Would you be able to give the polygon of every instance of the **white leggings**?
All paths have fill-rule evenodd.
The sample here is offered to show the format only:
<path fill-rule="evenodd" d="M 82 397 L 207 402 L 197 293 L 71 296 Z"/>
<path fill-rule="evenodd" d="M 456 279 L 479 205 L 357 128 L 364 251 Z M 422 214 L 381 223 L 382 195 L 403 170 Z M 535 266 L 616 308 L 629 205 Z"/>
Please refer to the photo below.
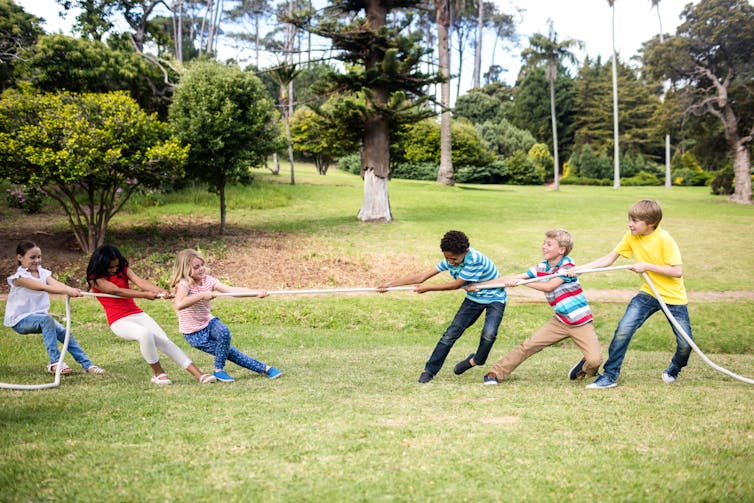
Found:
<path fill-rule="evenodd" d="M 183 368 L 186 369 L 192 362 L 190 358 L 174 343 L 170 340 L 162 328 L 147 314 L 143 312 L 124 317 L 112 323 L 109 327 L 117 336 L 126 340 L 135 340 L 139 342 L 142 355 L 149 365 L 159 362 L 158 350 L 159 349 Z"/>

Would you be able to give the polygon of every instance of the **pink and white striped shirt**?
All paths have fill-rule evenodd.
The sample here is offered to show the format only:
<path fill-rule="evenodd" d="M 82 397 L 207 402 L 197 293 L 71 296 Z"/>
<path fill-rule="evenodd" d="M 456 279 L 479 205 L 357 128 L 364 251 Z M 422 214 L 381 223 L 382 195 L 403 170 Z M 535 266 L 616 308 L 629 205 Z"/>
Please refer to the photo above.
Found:
<path fill-rule="evenodd" d="M 211 301 L 203 299 L 186 308 L 177 311 L 179 325 L 179 329 L 182 334 L 191 334 L 207 327 L 213 317 L 211 314 Z M 205 275 L 202 280 L 202 284 L 195 283 L 191 286 L 186 279 L 180 281 L 177 286 L 187 288 L 189 296 L 194 295 L 213 290 L 221 282 L 214 277 L 209 275 Z"/>

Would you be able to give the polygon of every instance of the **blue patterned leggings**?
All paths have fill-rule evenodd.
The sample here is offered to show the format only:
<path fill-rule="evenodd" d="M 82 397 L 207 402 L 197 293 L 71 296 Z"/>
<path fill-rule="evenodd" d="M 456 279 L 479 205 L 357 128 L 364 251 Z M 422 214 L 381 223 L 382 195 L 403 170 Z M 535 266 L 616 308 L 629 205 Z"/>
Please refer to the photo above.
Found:
<path fill-rule="evenodd" d="M 190 334 L 183 334 L 187 342 L 193 347 L 200 350 L 215 356 L 215 368 L 220 370 L 224 369 L 227 359 L 240 366 L 261 374 L 265 374 L 266 364 L 252 358 L 231 345 L 231 336 L 229 328 L 220 320 L 215 317 L 210 322 L 206 328 Z"/>

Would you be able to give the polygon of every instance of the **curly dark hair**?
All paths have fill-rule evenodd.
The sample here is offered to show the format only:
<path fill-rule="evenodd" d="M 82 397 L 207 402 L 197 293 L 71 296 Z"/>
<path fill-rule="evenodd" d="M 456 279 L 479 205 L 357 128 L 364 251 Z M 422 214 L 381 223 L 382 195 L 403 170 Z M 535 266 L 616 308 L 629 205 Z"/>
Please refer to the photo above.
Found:
<path fill-rule="evenodd" d="M 446 233 L 441 240 L 440 245 L 441 251 L 446 252 L 456 253 L 458 254 L 466 252 L 469 248 L 469 241 L 467 236 L 462 231 L 451 230 Z"/>

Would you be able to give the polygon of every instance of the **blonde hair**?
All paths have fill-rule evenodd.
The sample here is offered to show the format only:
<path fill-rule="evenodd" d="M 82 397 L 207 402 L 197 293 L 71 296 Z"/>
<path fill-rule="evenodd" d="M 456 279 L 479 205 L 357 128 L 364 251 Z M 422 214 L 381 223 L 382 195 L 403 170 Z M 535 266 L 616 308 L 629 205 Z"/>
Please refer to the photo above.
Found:
<path fill-rule="evenodd" d="M 174 287 L 182 280 L 187 280 L 191 287 L 194 283 L 191 273 L 192 269 L 192 262 L 196 257 L 204 263 L 206 262 L 204 258 L 197 250 L 191 249 L 184 249 L 177 254 L 175 263 L 173 269 L 173 277 L 171 282 L 171 286 Z"/>
<path fill-rule="evenodd" d="M 552 229 L 545 233 L 546 238 L 553 239 L 557 241 L 559 246 L 565 248 L 564 255 L 568 255 L 573 248 L 574 244 L 571 234 L 567 231 L 563 229 Z"/>
<path fill-rule="evenodd" d="M 656 200 L 640 200 L 632 205 L 629 209 L 628 214 L 629 218 L 642 221 L 655 228 L 657 227 L 662 219 L 662 210 L 659 204 Z"/>

